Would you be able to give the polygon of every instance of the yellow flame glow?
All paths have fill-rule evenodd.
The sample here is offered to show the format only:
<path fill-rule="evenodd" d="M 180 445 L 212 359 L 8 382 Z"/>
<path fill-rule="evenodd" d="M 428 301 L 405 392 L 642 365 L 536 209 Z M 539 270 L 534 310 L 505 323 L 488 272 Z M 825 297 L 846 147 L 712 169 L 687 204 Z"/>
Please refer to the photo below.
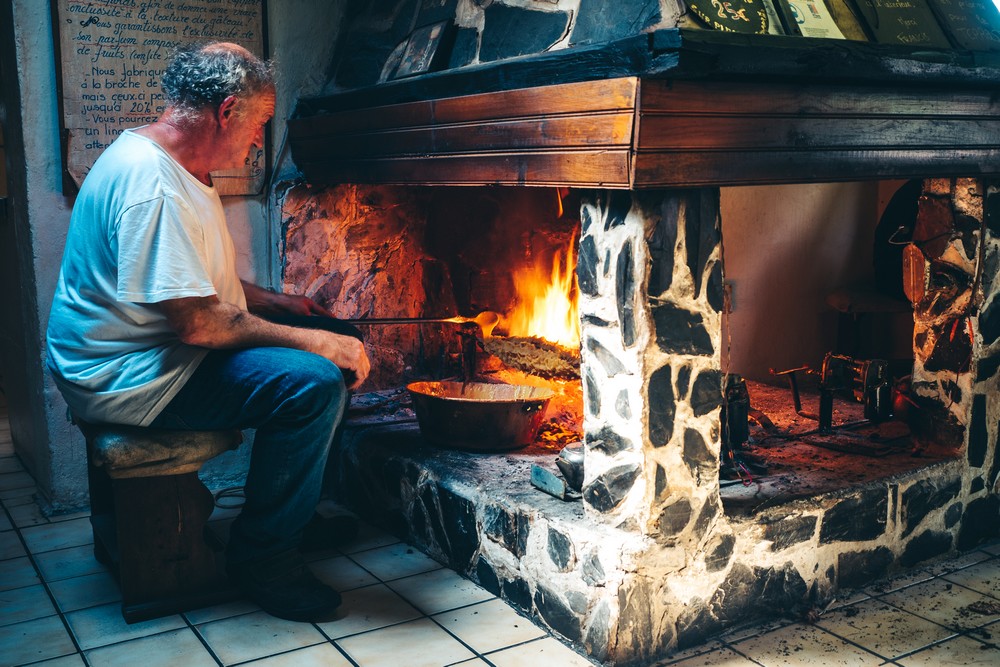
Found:
<path fill-rule="evenodd" d="M 517 304 L 508 321 L 509 334 L 513 336 L 535 336 L 571 348 L 578 347 L 580 342 L 578 309 L 576 299 L 575 248 L 571 247 L 568 251 L 555 253 L 551 267 L 528 267 L 517 272 L 513 277 L 517 296 Z"/>

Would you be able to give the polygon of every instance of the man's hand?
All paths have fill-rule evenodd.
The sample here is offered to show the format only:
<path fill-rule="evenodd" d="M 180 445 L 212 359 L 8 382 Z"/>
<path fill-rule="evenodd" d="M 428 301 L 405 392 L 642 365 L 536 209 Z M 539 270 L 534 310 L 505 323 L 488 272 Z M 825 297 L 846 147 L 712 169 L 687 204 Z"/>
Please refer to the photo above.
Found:
<path fill-rule="evenodd" d="M 297 315 L 321 315 L 329 317 L 333 317 L 331 312 L 306 296 L 278 293 L 267 290 L 247 281 L 242 281 L 249 311 L 255 314 L 266 315 L 280 315 L 284 314 Z"/>
<path fill-rule="evenodd" d="M 263 319 L 230 304 L 220 302 L 216 296 L 175 299 L 160 302 L 159 306 L 181 341 L 187 344 L 214 349 L 236 348 L 262 346 L 288 347 L 315 353 L 328 359 L 344 371 L 348 388 L 354 389 L 361 385 L 370 372 L 370 364 L 362 343 L 358 339 L 322 330 L 286 326 Z"/>

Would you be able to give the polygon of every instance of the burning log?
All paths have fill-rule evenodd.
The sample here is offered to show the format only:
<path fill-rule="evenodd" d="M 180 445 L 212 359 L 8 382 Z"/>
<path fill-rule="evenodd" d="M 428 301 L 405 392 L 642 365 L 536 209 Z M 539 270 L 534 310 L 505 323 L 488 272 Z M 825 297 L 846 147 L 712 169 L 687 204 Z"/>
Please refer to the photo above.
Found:
<path fill-rule="evenodd" d="M 578 350 L 572 350 L 536 337 L 504 337 L 494 336 L 483 340 L 486 352 L 497 357 L 507 366 L 526 373 L 547 379 L 579 379 L 580 357 Z"/>

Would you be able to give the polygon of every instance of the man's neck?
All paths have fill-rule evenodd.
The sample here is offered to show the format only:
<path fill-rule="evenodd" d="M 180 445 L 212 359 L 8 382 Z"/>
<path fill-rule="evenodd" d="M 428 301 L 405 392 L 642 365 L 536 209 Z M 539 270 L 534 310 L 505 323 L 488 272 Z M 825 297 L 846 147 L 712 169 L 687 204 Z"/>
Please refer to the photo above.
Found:
<path fill-rule="evenodd" d="M 212 185 L 209 165 L 209 156 L 205 154 L 205 147 L 211 145 L 210 137 L 203 136 L 205 130 L 198 130 L 205 125 L 197 123 L 179 123 L 169 108 L 158 120 L 151 124 L 134 130 L 138 134 L 154 141 L 183 167 L 202 183 Z"/>

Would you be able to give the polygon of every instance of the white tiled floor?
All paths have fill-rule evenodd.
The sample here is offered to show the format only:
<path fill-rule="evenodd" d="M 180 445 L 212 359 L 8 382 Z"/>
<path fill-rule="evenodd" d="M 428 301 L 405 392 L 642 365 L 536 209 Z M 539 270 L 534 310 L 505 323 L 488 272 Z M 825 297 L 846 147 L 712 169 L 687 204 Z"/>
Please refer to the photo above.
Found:
<path fill-rule="evenodd" d="M 13 453 L 5 411 L 0 403 L 0 667 L 31 665 L 50 667 L 211 667 L 235 665 L 258 667 L 592 667 L 594 663 L 571 650 L 490 593 L 388 535 L 365 525 L 358 539 L 340 551 L 309 555 L 316 575 L 342 592 L 345 603 L 337 619 L 321 624 L 293 623 L 270 617 L 251 603 L 240 601 L 131 625 L 125 624 L 120 614 L 119 593 L 111 575 L 94 559 L 88 516 L 44 517 L 34 501 L 34 484 Z M 1000 632 L 1000 541 L 888 582 L 881 582 L 833 604 L 813 625 L 784 620 L 742 629 L 657 663 L 655 667 L 708 665 L 747 666 L 901 665 L 908 667 L 948 665 L 1000 665 L 1000 651 L 992 641 Z"/>

